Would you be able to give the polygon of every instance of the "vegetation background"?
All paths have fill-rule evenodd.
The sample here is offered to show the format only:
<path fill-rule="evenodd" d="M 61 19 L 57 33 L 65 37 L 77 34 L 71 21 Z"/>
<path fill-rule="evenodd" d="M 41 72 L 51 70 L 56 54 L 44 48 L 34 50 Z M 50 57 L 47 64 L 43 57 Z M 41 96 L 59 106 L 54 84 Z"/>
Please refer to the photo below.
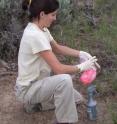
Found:
<path fill-rule="evenodd" d="M 112 124 L 117 124 L 117 67 L 117 0 L 60 0 L 60 9 L 58 14 L 58 18 L 56 22 L 50 29 L 53 35 L 58 42 L 62 44 L 65 44 L 73 48 L 74 48 L 86 51 L 92 54 L 92 55 L 96 55 L 98 59 L 101 66 L 101 72 L 98 77 L 94 82 L 97 87 L 98 97 L 99 101 L 104 100 L 107 107 L 107 112 L 111 114 Z M 21 1 L 13 0 L 0 0 L 0 67 L 2 67 L 0 71 L 0 85 L 4 85 L 2 78 L 7 75 L 12 74 L 17 75 L 17 58 L 20 41 L 24 28 L 27 24 L 28 20 L 27 14 L 22 11 L 21 6 Z M 66 63 L 72 63 L 72 64 L 76 63 L 76 60 L 70 57 L 65 57 L 67 58 L 62 57 L 61 61 L 63 61 Z M 107 120 L 106 120 L 99 124 L 104 124 Z M 6 69 L 4 71 L 3 67 Z M 3 98 L 3 96 L 0 97 Z"/>

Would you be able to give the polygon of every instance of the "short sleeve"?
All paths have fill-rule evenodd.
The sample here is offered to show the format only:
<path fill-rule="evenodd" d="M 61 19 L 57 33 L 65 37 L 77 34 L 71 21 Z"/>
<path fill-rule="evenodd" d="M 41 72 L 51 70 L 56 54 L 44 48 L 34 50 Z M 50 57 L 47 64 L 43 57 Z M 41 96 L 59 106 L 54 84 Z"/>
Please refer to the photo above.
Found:
<path fill-rule="evenodd" d="M 37 35 L 39 34 L 36 35 L 31 37 L 30 43 L 33 54 L 39 53 L 39 52 L 47 50 L 51 50 L 51 46 L 50 43 L 46 38 L 46 36 L 45 38 L 43 34 L 41 35 Z"/>
<path fill-rule="evenodd" d="M 46 31 L 50 42 L 53 41 L 54 41 L 54 39 L 49 30 L 46 28 Z"/>

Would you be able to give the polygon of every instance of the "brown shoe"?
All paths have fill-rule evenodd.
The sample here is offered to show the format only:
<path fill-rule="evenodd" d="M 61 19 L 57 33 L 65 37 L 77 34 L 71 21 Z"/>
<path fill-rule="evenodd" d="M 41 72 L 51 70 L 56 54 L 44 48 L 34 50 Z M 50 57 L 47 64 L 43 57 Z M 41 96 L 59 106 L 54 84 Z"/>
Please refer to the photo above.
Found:
<path fill-rule="evenodd" d="M 37 103 L 39 104 L 25 104 L 24 107 L 25 112 L 29 114 L 42 111 L 42 107 L 41 103 Z"/>

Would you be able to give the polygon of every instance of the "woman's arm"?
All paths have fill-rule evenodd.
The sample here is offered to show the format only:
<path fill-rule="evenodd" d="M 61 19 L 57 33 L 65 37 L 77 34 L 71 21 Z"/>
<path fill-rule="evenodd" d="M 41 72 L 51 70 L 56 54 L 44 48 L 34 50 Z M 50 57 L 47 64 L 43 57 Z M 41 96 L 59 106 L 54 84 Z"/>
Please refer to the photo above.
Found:
<path fill-rule="evenodd" d="M 53 52 L 60 54 L 65 55 L 76 57 L 80 56 L 79 55 L 79 51 L 68 47 L 66 46 L 59 45 L 57 42 L 51 42 L 51 44 Z"/>
<path fill-rule="evenodd" d="M 92 67 L 97 60 L 96 57 L 93 57 L 88 60 L 87 61 L 82 63 L 78 65 L 65 65 L 59 62 L 59 61 L 56 57 L 54 53 L 50 50 L 44 50 L 46 51 L 39 52 L 39 54 L 48 64 L 51 68 L 55 74 L 63 74 L 68 73 L 68 74 L 77 72 L 81 72 L 88 69 Z"/>
<path fill-rule="evenodd" d="M 51 68 L 55 74 L 69 73 L 73 73 L 78 72 L 78 68 L 74 65 L 65 65 L 59 62 L 59 61 L 56 57 L 54 53 L 50 50 L 45 50 L 47 51 L 43 51 L 38 54 L 48 63 L 48 66 L 49 64 Z"/>

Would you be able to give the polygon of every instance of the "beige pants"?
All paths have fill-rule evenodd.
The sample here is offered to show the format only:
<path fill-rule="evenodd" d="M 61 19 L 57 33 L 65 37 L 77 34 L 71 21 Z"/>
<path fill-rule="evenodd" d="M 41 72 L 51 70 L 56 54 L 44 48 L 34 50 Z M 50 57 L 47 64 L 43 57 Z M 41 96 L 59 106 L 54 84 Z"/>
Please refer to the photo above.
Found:
<path fill-rule="evenodd" d="M 66 122 L 73 123 L 78 121 L 78 117 L 76 108 L 76 104 L 74 104 L 83 100 L 83 99 L 82 95 L 73 88 L 73 85 L 71 76 L 67 74 L 59 74 L 61 75 L 57 75 L 45 78 L 42 80 L 37 81 L 33 83 L 28 87 L 26 87 L 22 88 L 21 92 L 17 94 L 21 94 L 19 96 L 19 98 L 23 100 L 23 102 L 33 104 L 40 103 L 42 104 L 42 108 L 45 110 L 51 109 L 55 107 L 55 111 L 56 117 L 58 122 L 64 123 Z"/>

